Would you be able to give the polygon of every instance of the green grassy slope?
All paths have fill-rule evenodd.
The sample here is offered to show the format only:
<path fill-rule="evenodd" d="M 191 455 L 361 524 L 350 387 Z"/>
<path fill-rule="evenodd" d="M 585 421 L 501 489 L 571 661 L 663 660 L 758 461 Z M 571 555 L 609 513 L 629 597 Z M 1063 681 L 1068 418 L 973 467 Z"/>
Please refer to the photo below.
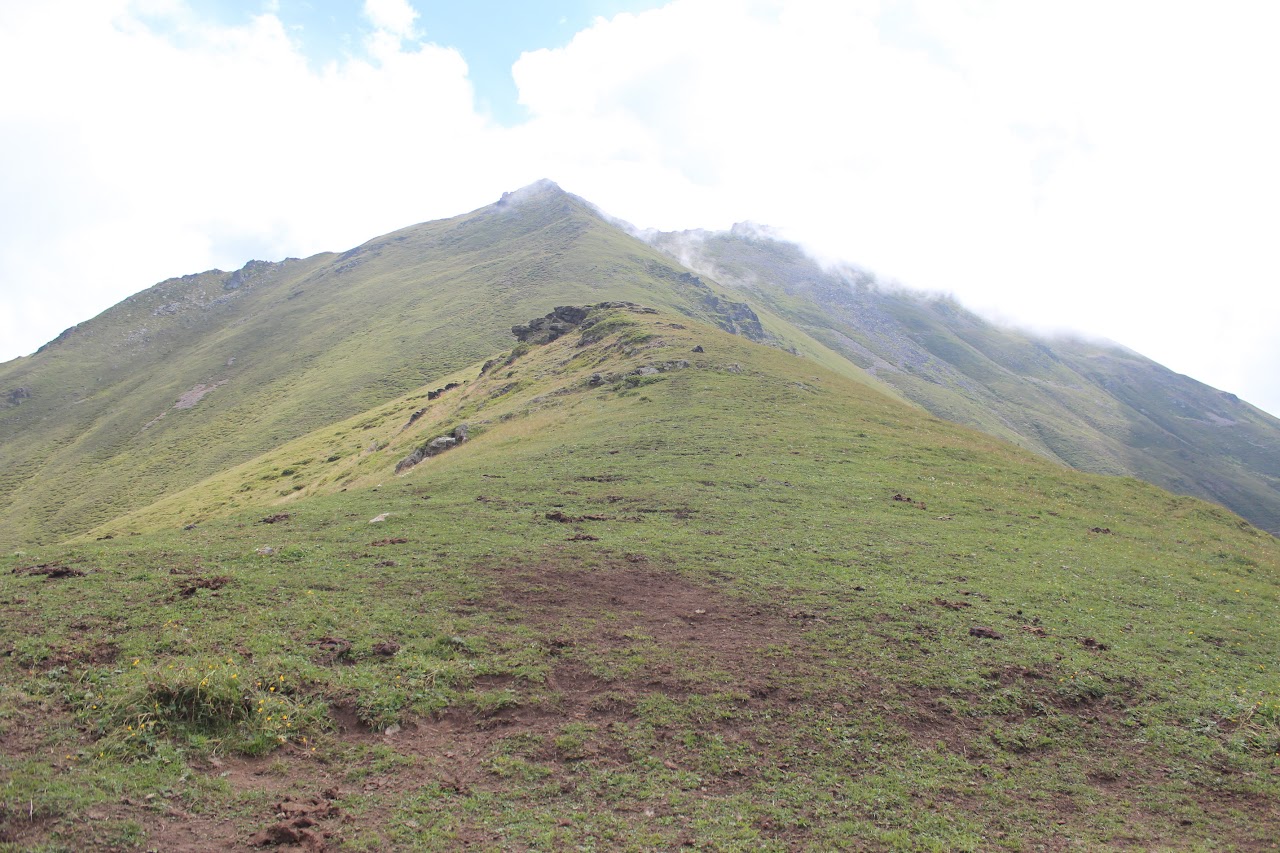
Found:
<path fill-rule="evenodd" d="M 545 181 L 504 197 L 501 202 L 459 217 L 405 228 L 347 252 L 273 264 L 255 261 L 234 274 L 214 271 L 160 283 L 66 333 L 35 355 L 0 365 L 0 546 L 52 541 L 91 528 L 321 427 L 397 397 L 435 376 L 450 373 L 506 345 L 510 326 L 558 304 L 619 300 L 639 300 L 713 322 L 731 331 L 753 332 L 740 307 L 659 253 L 606 222 L 587 204 Z M 761 320 L 778 341 L 853 376 L 861 373 L 802 332 L 766 315 Z"/>
<path fill-rule="evenodd" d="M 612 310 L 594 327 L 536 347 L 428 402 L 447 375 L 339 425 L 320 429 L 113 527 L 113 535 L 0 557 L 0 849 L 241 849 L 272 842 L 331 849 L 909 850 L 1268 849 L 1280 835 L 1280 691 L 1274 651 L 1280 644 L 1280 544 L 1223 509 L 1130 479 L 1083 474 L 906 405 L 829 369 L 675 314 Z M 470 440 L 397 476 L 394 467 L 411 449 L 466 422 Z"/>
<path fill-rule="evenodd" d="M 940 417 L 974 426 L 1082 470 L 1136 476 L 1169 489 L 1219 502 L 1273 533 L 1280 533 L 1280 421 L 1233 396 L 1177 374 L 1125 348 L 1067 339 L 1041 339 L 991 324 L 946 298 L 933 298 L 881 287 L 868 275 L 850 270 L 824 270 L 796 245 L 751 235 L 695 233 L 652 236 L 654 244 L 800 327 Z"/>

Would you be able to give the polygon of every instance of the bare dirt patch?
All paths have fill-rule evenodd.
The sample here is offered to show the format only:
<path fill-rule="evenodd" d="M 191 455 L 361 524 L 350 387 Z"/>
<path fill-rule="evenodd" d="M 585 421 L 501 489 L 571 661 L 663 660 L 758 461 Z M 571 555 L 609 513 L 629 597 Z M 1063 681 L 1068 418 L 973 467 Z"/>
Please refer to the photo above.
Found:
<path fill-rule="evenodd" d="M 251 837 L 248 842 L 254 846 L 285 846 L 308 851 L 321 851 L 327 848 L 326 840 L 333 835 L 324 827 L 342 814 L 333 802 L 339 795 L 338 790 L 332 789 L 317 796 L 301 799 L 287 797 L 272 806 L 279 820 Z"/>
<path fill-rule="evenodd" d="M 188 409 L 192 408 L 199 403 L 202 398 L 227 382 L 227 380 L 221 380 L 210 385 L 198 384 L 181 395 L 174 404 L 173 408 L 178 409 Z"/>
<path fill-rule="evenodd" d="M 649 567 L 639 555 L 628 555 L 624 561 L 595 569 L 575 567 L 562 561 L 549 561 L 505 572 L 499 580 L 498 599 L 489 606 L 595 652 L 604 652 L 629 647 L 637 635 L 649 638 L 661 649 L 663 662 L 641 668 L 621 689 L 672 687 L 678 673 L 666 659 L 685 662 L 683 675 L 698 677 L 700 669 L 722 676 L 701 686 L 710 691 L 734 689 L 750 693 L 763 691 L 780 680 L 779 654 L 785 654 L 788 679 L 804 675 L 815 666 L 796 627 L 784 618 L 750 602 L 733 599 L 713 589 L 693 583 L 674 572 Z M 688 690 L 698 687 L 687 677 L 679 682 Z"/>
<path fill-rule="evenodd" d="M 606 521 L 613 520 L 614 517 L 597 514 L 590 514 L 575 516 L 567 514 L 558 509 L 546 512 L 544 517 L 549 520 L 561 523 L 577 523 L 585 521 Z"/>
<path fill-rule="evenodd" d="M 78 568 L 57 564 L 41 564 L 34 566 L 15 568 L 12 573 L 21 576 L 42 576 L 49 580 L 68 578 L 84 577 L 87 572 Z"/>
<path fill-rule="evenodd" d="M 202 576 L 190 580 L 181 586 L 178 593 L 183 597 L 192 597 L 200 590 L 216 591 L 227 585 L 230 581 L 230 576 Z"/>
<path fill-rule="evenodd" d="M 64 646 L 41 664 L 41 669 L 48 671 L 61 667 L 73 667 L 100 666 L 112 664 L 118 659 L 120 650 L 114 642 L 99 640 L 77 645 Z"/>

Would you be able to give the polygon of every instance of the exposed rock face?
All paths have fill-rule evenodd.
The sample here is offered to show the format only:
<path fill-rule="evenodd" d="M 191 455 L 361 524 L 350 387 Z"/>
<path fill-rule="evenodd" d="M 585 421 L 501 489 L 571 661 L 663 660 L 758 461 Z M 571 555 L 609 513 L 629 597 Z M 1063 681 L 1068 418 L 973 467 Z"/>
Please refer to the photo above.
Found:
<path fill-rule="evenodd" d="M 251 260 L 242 268 L 232 273 L 223 284 L 224 291 L 232 291 L 238 289 L 244 285 L 253 281 L 274 269 L 278 265 L 267 261 Z"/>
<path fill-rule="evenodd" d="M 466 424 L 457 426 L 450 434 L 436 437 L 421 445 L 398 463 L 395 470 L 397 474 L 403 473 L 427 458 L 437 455 L 466 441 L 470 432 Z"/>
<path fill-rule="evenodd" d="M 439 398 L 444 393 L 454 389 L 460 387 L 460 383 L 454 382 L 450 382 L 442 388 L 428 392 L 427 397 L 429 401 L 433 401 Z"/>
<path fill-rule="evenodd" d="M 29 389 L 25 387 L 18 387 L 8 392 L 6 396 L 7 401 L 10 406 L 17 406 L 23 401 L 31 398 L 31 393 Z"/>
<path fill-rule="evenodd" d="M 550 343 L 579 325 L 585 328 L 591 323 L 585 322 L 593 310 L 622 309 L 651 314 L 657 313 L 656 309 L 644 307 L 627 301 L 611 301 L 582 306 L 560 306 L 544 317 L 511 327 L 512 333 L 521 343 L 538 344 Z M 497 360 L 491 360 L 481 369 L 482 374 L 496 364 Z"/>
<path fill-rule="evenodd" d="M 629 377 L 642 377 L 651 376 L 671 371 L 693 367 L 688 360 L 681 359 L 679 360 L 653 363 L 639 367 L 627 373 L 603 373 L 599 372 L 591 374 L 587 381 L 587 386 L 594 387 L 627 381 Z"/>
<path fill-rule="evenodd" d="M 746 303 L 729 301 L 714 295 L 703 301 L 709 308 L 717 313 L 716 323 L 724 330 L 758 342 L 764 342 L 770 339 L 753 310 Z"/>
<path fill-rule="evenodd" d="M 582 322 L 590 311 L 588 306 L 559 306 L 544 317 L 533 320 L 526 324 L 520 324 L 512 327 L 512 333 L 519 341 L 532 344 L 548 343 L 555 340 Z"/>
<path fill-rule="evenodd" d="M 75 333 L 80 329 L 79 325 L 75 325 L 66 329 L 55 338 L 37 349 L 37 353 L 43 352 L 47 349 L 62 343 L 69 339 Z"/>
<path fill-rule="evenodd" d="M 754 311 L 745 303 L 732 301 L 721 297 L 697 275 L 680 271 L 660 263 L 652 262 L 647 265 L 647 271 L 652 275 L 665 279 L 677 290 L 684 293 L 701 304 L 715 324 L 725 331 L 762 343 L 773 343 L 773 338 L 764 329 Z"/>

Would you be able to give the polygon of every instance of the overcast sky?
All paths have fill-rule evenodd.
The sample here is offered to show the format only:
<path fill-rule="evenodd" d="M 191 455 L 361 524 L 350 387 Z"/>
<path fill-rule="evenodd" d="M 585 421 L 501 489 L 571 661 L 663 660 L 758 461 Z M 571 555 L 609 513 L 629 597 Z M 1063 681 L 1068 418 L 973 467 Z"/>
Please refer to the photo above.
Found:
<path fill-rule="evenodd" d="M 558 0 L 356 0 L 343 4 L 296 0 L 2 0 L 0 18 L 0 361 L 28 353 L 69 326 L 166 277 L 348 247 L 407 224 L 463 213 L 544 176 L 642 228 L 725 228 L 742 219 L 772 224 L 824 257 L 849 259 L 910 287 L 952 293 L 971 308 L 1039 330 L 1068 329 L 1113 339 L 1191 376 L 1280 414 L 1280 277 L 1274 253 L 1280 244 L 1280 2 L 883 0 Z"/>

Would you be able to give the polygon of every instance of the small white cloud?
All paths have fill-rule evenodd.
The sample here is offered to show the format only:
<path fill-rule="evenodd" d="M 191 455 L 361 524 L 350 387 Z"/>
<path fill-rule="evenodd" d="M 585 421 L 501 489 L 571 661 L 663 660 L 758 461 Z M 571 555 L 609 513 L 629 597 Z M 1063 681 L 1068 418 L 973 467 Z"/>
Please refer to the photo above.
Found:
<path fill-rule="evenodd" d="M 414 38 L 414 22 L 420 15 L 407 0 L 365 0 L 363 14 L 377 30 L 402 38 Z"/>

